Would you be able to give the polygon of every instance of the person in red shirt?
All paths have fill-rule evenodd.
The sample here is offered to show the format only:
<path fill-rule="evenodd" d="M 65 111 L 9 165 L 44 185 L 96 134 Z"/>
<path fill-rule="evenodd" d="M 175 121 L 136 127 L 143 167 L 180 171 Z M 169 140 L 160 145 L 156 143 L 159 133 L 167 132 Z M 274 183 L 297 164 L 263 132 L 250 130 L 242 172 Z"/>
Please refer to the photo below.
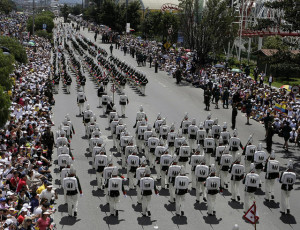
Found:
<path fill-rule="evenodd" d="M 13 176 L 10 180 L 11 188 L 14 192 L 16 190 L 19 180 L 19 172 L 17 171 L 15 171 Z"/>
<path fill-rule="evenodd" d="M 20 226 L 22 224 L 25 218 L 26 213 L 27 215 L 28 209 L 24 207 L 23 207 L 20 212 L 20 214 L 17 219 L 17 220 Z"/>
<path fill-rule="evenodd" d="M 25 174 L 21 174 L 18 185 L 17 186 L 16 192 L 19 193 L 21 189 L 23 189 L 28 190 L 26 180 L 27 182 L 27 178 Z"/>

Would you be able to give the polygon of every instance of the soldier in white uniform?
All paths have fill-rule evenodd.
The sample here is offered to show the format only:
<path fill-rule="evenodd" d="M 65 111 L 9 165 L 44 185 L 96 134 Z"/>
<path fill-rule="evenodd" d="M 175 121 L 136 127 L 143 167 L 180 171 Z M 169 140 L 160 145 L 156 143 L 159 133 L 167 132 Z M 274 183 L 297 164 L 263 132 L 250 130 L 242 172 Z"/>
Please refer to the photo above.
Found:
<path fill-rule="evenodd" d="M 174 144 L 176 136 L 175 127 L 174 123 L 172 123 L 171 127 L 170 125 L 170 130 L 167 136 L 167 144 L 169 148 L 169 152 L 172 156 L 174 153 Z"/>
<path fill-rule="evenodd" d="M 116 127 L 117 127 L 119 123 L 119 120 L 118 116 L 115 116 L 113 120 L 110 125 L 111 133 L 112 138 L 113 136 L 113 148 L 116 148 L 117 144 L 117 140 Z"/>
<path fill-rule="evenodd" d="M 96 170 L 96 176 L 98 189 L 102 189 L 104 184 L 103 177 L 103 173 L 104 169 L 108 164 L 108 156 L 104 154 L 106 153 L 102 151 L 100 151 L 100 153 L 95 155 L 94 165 Z"/>
<path fill-rule="evenodd" d="M 195 170 L 196 166 L 202 163 L 205 159 L 204 155 L 201 155 L 201 148 L 200 144 L 198 144 L 196 149 L 194 150 L 192 156 L 191 154 L 190 162 L 189 162 L 191 165 L 191 177 L 192 185 L 192 189 L 195 189 L 196 187 L 196 181 Z"/>
<path fill-rule="evenodd" d="M 67 166 L 67 165 L 71 165 L 73 162 L 72 157 L 68 154 L 60 154 L 58 157 L 58 165 L 60 168 L 60 172 L 62 169 L 63 168 Z"/>
<path fill-rule="evenodd" d="M 122 183 L 122 179 L 119 177 L 118 176 L 118 171 L 116 168 L 112 171 L 111 175 L 113 176 L 108 180 L 108 190 L 109 202 L 110 212 L 111 216 L 118 216 L 118 211 L 116 206 L 120 201 L 119 197 L 120 195 L 120 191 L 122 191 L 124 195 L 125 196 L 126 196 L 126 192 Z"/>
<path fill-rule="evenodd" d="M 126 154 L 126 150 L 125 152 L 126 146 L 130 143 L 132 146 L 133 144 L 133 137 L 131 136 L 130 135 L 126 129 L 123 136 L 121 136 L 120 141 L 121 150 L 122 160 L 122 168 L 125 168 L 126 159 L 125 161 Z"/>
<path fill-rule="evenodd" d="M 108 126 L 110 129 L 111 122 L 112 122 L 114 118 L 118 118 L 118 113 L 116 112 L 116 108 L 117 107 L 113 106 L 112 111 L 109 112 L 108 117 Z"/>
<path fill-rule="evenodd" d="M 137 169 L 140 163 L 140 160 L 138 156 L 136 151 L 133 151 L 131 155 L 128 156 L 127 161 L 127 173 L 129 181 L 129 189 L 133 189 L 135 188 L 134 181 L 134 177 Z"/>
<path fill-rule="evenodd" d="M 93 113 L 91 109 L 90 111 L 90 106 L 89 103 L 86 107 L 86 109 L 83 113 L 83 122 L 85 126 L 85 131 L 87 134 L 87 126 L 91 119 L 93 115 Z"/>
<path fill-rule="evenodd" d="M 179 154 L 179 150 L 184 140 L 186 140 L 186 139 L 184 136 L 183 138 L 182 131 L 183 130 L 179 129 L 176 137 L 174 142 L 175 154 L 179 155 L 177 154 Z"/>
<path fill-rule="evenodd" d="M 198 128 L 196 124 L 196 120 L 197 119 L 193 118 L 191 124 L 188 128 L 189 145 L 191 148 L 191 150 L 194 150 L 196 146 L 195 146 L 197 135 Z"/>
<path fill-rule="evenodd" d="M 125 118 L 125 109 L 127 104 L 129 104 L 128 96 L 124 93 L 124 90 L 120 96 L 119 103 L 121 107 L 121 117 Z"/>
<path fill-rule="evenodd" d="M 211 131 L 209 131 L 207 136 L 208 137 L 204 139 L 204 147 L 205 161 L 207 165 L 210 165 L 210 162 L 211 154 L 213 154 L 215 149 L 215 141 L 213 137 L 212 139 L 212 136 Z"/>
<path fill-rule="evenodd" d="M 289 160 L 287 168 L 287 170 L 281 173 L 281 175 L 279 181 L 282 185 L 281 186 L 281 205 L 280 203 L 281 209 L 281 213 L 286 214 L 290 214 L 290 204 L 289 200 L 291 192 L 293 189 L 293 185 L 295 184 L 296 180 L 296 175 L 293 171 L 293 162 L 290 160 Z"/>
<path fill-rule="evenodd" d="M 171 164 L 173 159 L 171 154 L 169 154 L 168 149 L 166 149 L 163 154 L 160 158 L 161 180 L 161 188 L 164 189 L 166 188 L 166 178 L 169 167 Z"/>
<path fill-rule="evenodd" d="M 200 195 L 202 192 L 203 198 L 203 199 L 206 203 L 207 199 L 206 198 L 205 184 L 207 177 L 208 179 L 209 173 L 209 166 L 205 165 L 205 161 L 203 160 L 200 165 L 197 165 L 195 169 L 196 185 L 196 201 L 197 203 L 200 202 Z"/>
<path fill-rule="evenodd" d="M 63 124 L 66 125 L 67 123 L 70 128 L 71 132 L 71 137 L 72 139 L 72 134 L 75 134 L 74 126 L 73 125 L 70 118 L 69 114 L 66 114 L 65 119 L 66 117 L 66 123 L 64 120 Z"/>
<path fill-rule="evenodd" d="M 144 150 L 145 156 L 148 160 L 149 159 L 148 152 L 148 139 L 153 135 L 154 131 L 153 132 L 152 128 L 150 124 L 147 125 L 147 129 L 144 133 Z"/>
<path fill-rule="evenodd" d="M 240 201 L 240 191 L 239 193 L 240 181 L 244 178 L 245 166 L 240 163 L 241 159 L 241 157 L 239 153 L 236 160 L 232 165 L 230 170 L 231 176 L 231 188 L 232 198 L 230 198 L 234 201 Z"/>
<path fill-rule="evenodd" d="M 106 92 L 103 85 L 103 82 L 101 82 L 98 90 L 97 91 L 97 95 L 99 99 L 99 108 L 103 107 L 101 106 L 102 104 L 102 96 L 107 94 L 106 93 Z"/>
<path fill-rule="evenodd" d="M 280 166 L 279 161 L 275 160 L 275 153 L 273 149 L 268 160 L 267 158 L 264 170 L 266 172 L 265 177 L 265 200 L 267 201 L 274 200 L 274 189 L 275 179 L 278 178 L 279 178 L 279 170 Z"/>
<path fill-rule="evenodd" d="M 147 123 L 145 119 L 143 119 L 141 123 L 139 124 L 141 125 L 137 125 L 136 140 L 136 142 L 138 149 L 139 152 L 143 151 L 144 147 L 144 134 L 147 129 Z"/>
<path fill-rule="evenodd" d="M 141 204 L 142 200 L 142 196 L 140 186 L 140 181 L 143 176 L 144 178 L 146 167 L 146 161 L 141 161 L 141 163 L 140 167 L 137 168 L 136 173 L 137 187 L 136 185 L 137 197 L 137 204 Z"/>
<path fill-rule="evenodd" d="M 178 164 L 182 166 L 186 167 L 186 164 L 189 160 L 189 158 L 191 154 L 191 149 L 186 140 L 185 139 L 182 143 L 182 144 L 179 149 L 178 160 Z"/>
<path fill-rule="evenodd" d="M 147 212 L 148 216 L 151 216 L 151 212 L 149 210 L 149 204 L 151 200 L 152 190 L 154 190 L 156 195 L 157 193 L 158 195 L 158 191 L 155 185 L 154 179 L 150 177 L 151 172 L 149 167 L 146 167 L 144 177 L 140 179 L 140 188 L 142 196 L 142 200 L 141 198 L 142 204 L 142 215 L 145 216 Z"/>
<path fill-rule="evenodd" d="M 263 169 L 265 162 L 267 158 L 267 157 L 266 153 L 262 150 L 262 144 L 260 143 L 258 147 L 256 152 L 254 154 L 254 158 L 255 172 L 260 176 L 261 173 Z M 261 183 L 261 179 L 259 179 L 259 187 L 261 187 L 262 181 Z"/>
<path fill-rule="evenodd" d="M 68 212 L 69 216 L 73 216 L 75 217 L 77 216 L 78 198 L 77 194 L 80 193 L 80 196 L 82 196 L 82 191 L 80 183 L 78 177 L 76 176 L 76 172 L 72 165 L 71 164 L 70 171 L 68 177 L 64 178 L 63 181 L 63 188 L 65 192 L 66 190 L 66 201 L 68 205 Z"/>
<path fill-rule="evenodd" d="M 103 173 L 104 185 L 105 183 L 104 188 L 104 189 L 106 196 L 106 202 L 109 203 L 109 197 L 108 188 L 109 180 L 112 176 L 112 172 L 115 170 L 116 171 L 118 171 L 117 167 L 112 165 L 114 164 L 111 162 L 110 162 L 107 167 L 104 168 Z"/>
<path fill-rule="evenodd" d="M 211 167 L 211 172 L 209 177 L 207 178 L 205 183 L 207 192 L 207 199 L 208 211 L 208 215 L 211 216 L 216 214 L 215 208 L 216 196 L 219 192 L 222 192 L 221 184 L 220 179 L 219 177 L 215 176 L 215 171 L 214 164 L 212 164 Z"/>
<path fill-rule="evenodd" d="M 136 122 L 134 126 L 132 127 L 135 128 L 136 128 L 136 125 L 139 120 L 145 119 L 147 122 L 147 119 L 148 121 L 147 116 L 143 109 L 143 107 L 141 104 L 139 112 L 137 112 L 136 117 Z"/>
<path fill-rule="evenodd" d="M 251 143 L 253 143 L 253 138 L 251 138 L 253 137 L 249 138 L 248 143 L 245 147 L 244 149 L 245 155 L 245 170 L 247 173 L 250 169 L 250 164 L 254 162 L 254 155 L 257 150 L 257 147 Z"/>
<path fill-rule="evenodd" d="M 170 132 L 170 128 L 166 123 L 166 118 L 163 118 L 163 121 L 160 126 L 159 130 L 159 134 L 160 138 L 161 138 L 166 141 L 167 139 L 168 133 Z"/>
<path fill-rule="evenodd" d="M 217 117 L 214 121 L 214 123 L 211 130 L 212 131 L 212 135 L 216 142 L 216 145 L 218 145 L 219 140 L 221 131 L 221 127 L 222 126 L 218 125 L 218 120 Z"/>
<path fill-rule="evenodd" d="M 177 216 L 182 215 L 183 217 L 184 213 L 183 208 L 183 203 L 185 200 L 185 195 L 188 191 L 189 179 L 186 175 L 184 166 L 181 166 L 180 175 L 178 175 L 175 179 L 175 185 L 174 183 L 175 191 L 176 210 L 176 214 Z"/>
<path fill-rule="evenodd" d="M 204 143 L 204 139 L 206 138 L 207 134 L 205 130 L 204 129 L 202 121 L 199 125 L 199 128 L 196 135 L 197 144 L 200 144 L 203 149 Z"/>
<path fill-rule="evenodd" d="M 152 136 L 148 138 L 148 157 L 149 163 L 151 168 L 153 168 L 155 159 L 155 149 L 158 144 L 159 144 L 159 140 L 156 136 L 154 132 L 153 132 Z"/>
<path fill-rule="evenodd" d="M 162 116 L 161 118 L 161 113 L 158 113 L 157 117 L 154 123 L 153 128 L 154 128 L 156 133 L 159 133 L 160 127 L 163 121 Z"/>
<path fill-rule="evenodd" d="M 208 115 L 206 120 L 204 122 L 204 128 L 208 134 L 209 131 L 212 127 L 214 123 L 215 122 L 211 119 L 211 115 L 209 112 L 209 115 Z"/>
<path fill-rule="evenodd" d="M 81 86 L 78 91 L 77 98 L 77 102 L 79 109 L 79 115 L 82 115 L 85 101 L 87 100 L 84 91 L 83 93 Z"/>
<path fill-rule="evenodd" d="M 120 154 L 121 150 L 120 141 L 121 134 L 124 130 L 125 132 L 126 126 L 124 123 L 122 118 L 120 118 L 119 121 L 118 125 L 116 127 L 116 139 L 115 143 L 117 147 L 117 150 Z"/>
<path fill-rule="evenodd" d="M 91 116 L 90 121 L 86 126 L 86 136 L 89 138 L 91 138 L 92 134 L 95 130 L 99 130 L 99 126 L 97 122 L 96 124 L 94 117 L 92 117 Z"/>
<path fill-rule="evenodd" d="M 233 157 L 234 162 L 236 158 L 236 154 L 240 147 L 243 149 L 243 147 L 240 140 L 237 136 L 238 134 L 236 128 L 233 133 L 233 137 L 230 138 L 229 143 L 230 151 L 232 152 L 230 152 Z"/>
<path fill-rule="evenodd" d="M 233 160 L 233 159 L 232 155 L 226 153 L 221 155 L 220 164 L 220 171 L 221 187 L 224 188 L 228 188 L 228 178 L 229 170 L 232 164 Z"/>
<path fill-rule="evenodd" d="M 225 145 L 229 144 L 229 142 L 231 135 L 230 137 L 230 133 L 231 132 L 227 131 L 227 124 L 225 121 L 223 124 L 223 129 L 221 133 L 220 134 L 220 138 L 221 136 L 223 140 L 223 144 Z"/>
<path fill-rule="evenodd" d="M 63 131 L 60 132 L 60 137 L 57 138 L 56 142 L 56 146 L 57 148 L 61 147 L 65 145 L 69 145 L 67 144 L 69 143 L 66 137 L 65 136 L 65 132 Z"/>
<path fill-rule="evenodd" d="M 100 147 L 102 145 L 104 141 L 103 142 L 103 138 L 101 136 L 101 131 L 100 133 L 99 129 L 96 129 L 92 134 L 92 136 L 90 140 L 89 141 L 89 152 L 92 152 L 95 146 L 99 145 L 100 143 Z"/>
<path fill-rule="evenodd" d="M 160 161 L 161 155 L 164 153 L 167 148 L 168 147 L 164 146 L 164 142 L 162 138 L 161 138 L 158 145 L 156 146 L 154 154 L 155 156 L 155 165 L 156 173 L 157 175 L 156 180 L 159 180 L 161 177 L 161 173 L 160 168 L 161 170 Z"/>
<path fill-rule="evenodd" d="M 255 193 L 259 185 L 259 175 L 255 173 L 255 167 L 254 163 L 251 163 L 250 168 L 250 172 L 246 174 L 245 179 L 244 177 L 243 183 L 245 184 L 244 203 L 244 212 L 247 212 L 255 199 Z"/>
<path fill-rule="evenodd" d="M 191 124 L 191 121 L 187 120 L 189 119 L 188 114 L 189 113 L 185 113 L 184 117 L 181 123 L 180 128 L 182 129 L 182 133 L 185 138 L 187 138 L 188 134 L 188 128 Z"/>
<path fill-rule="evenodd" d="M 70 165 L 67 165 L 69 166 L 63 168 L 60 173 L 60 183 L 63 189 L 63 182 L 64 178 L 68 177 L 69 175 L 70 169 Z M 64 192 L 64 203 L 65 203 L 67 202 L 66 197 L 66 190 L 62 191 Z"/>
<path fill-rule="evenodd" d="M 216 175 L 219 176 L 220 170 L 220 164 L 221 156 L 226 153 L 229 153 L 229 149 L 227 145 L 227 147 L 223 144 L 223 140 L 221 136 L 219 139 L 219 146 L 216 147 L 215 160 Z"/>
<path fill-rule="evenodd" d="M 174 186 L 175 182 L 175 178 L 179 175 L 181 168 L 181 166 L 177 165 L 177 156 L 173 161 L 171 166 L 169 167 L 168 174 L 169 189 L 170 197 L 169 201 L 170 203 L 174 203 L 175 201 L 175 188 Z"/>

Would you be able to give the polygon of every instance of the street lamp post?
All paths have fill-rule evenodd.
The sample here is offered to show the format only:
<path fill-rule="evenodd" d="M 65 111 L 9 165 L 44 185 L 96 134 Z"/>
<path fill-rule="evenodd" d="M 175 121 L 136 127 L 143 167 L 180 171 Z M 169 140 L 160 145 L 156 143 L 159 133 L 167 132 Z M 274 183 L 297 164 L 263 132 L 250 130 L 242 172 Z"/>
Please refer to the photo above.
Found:
<path fill-rule="evenodd" d="M 33 19 L 32 24 L 33 22 L 32 27 L 32 35 L 34 35 L 34 31 L 35 17 L 35 0 L 33 0 Z"/>

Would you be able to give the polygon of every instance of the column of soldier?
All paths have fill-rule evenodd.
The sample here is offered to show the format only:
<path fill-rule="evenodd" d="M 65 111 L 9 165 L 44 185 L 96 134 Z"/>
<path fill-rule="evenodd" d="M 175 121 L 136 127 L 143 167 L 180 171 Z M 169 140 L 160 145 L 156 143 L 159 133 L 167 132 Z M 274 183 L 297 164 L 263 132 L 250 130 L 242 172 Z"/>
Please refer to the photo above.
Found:
<path fill-rule="evenodd" d="M 248 210 L 255 199 L 255 191 L 261 187 L 261 172 L 265 170 L 265 198 L 268 202 L 274 199 L 274 189 L 275 179 L 280 177 L 282 185 L 281 212 L 290 213 L 289 198 L 296 176 L 292 169 L 292 162 L 289 161 L 287 169 L 279 175 L 279 163 L 275 158 L 274 150 L 269 156 L 262 150 L 262 145 L 254 146 L 251 135 L 247 144 L 243 147 L 235 129 L 232 138 L 227 128 L 227 124 L 219 125 L 217 119 L 212 120 L 210 115 L 197 126 L 196 119 L 189 120 L 188 113 L 184 117 L 180 128 L 176 133 L 174 124 L 168 126 L 165 119 L 159 114 L 153 125 L 147 123 L 147 117 L 142 106 L 136 116 L 135 135 L 130 135 L 123 120 L 116 111 L 115 107 L 108 111 L 106 102 L 102 100 L 103 95 L 99 94 L 99 102 L 108 116 L 108 124 L 110 128 L 114 146 L 122 157 L 122 168 L 127 167 L 127 176 L 129 180 L 129 189 L 137 189 L 138 203 L 142 203 L 142 214 L 150 216 L 149 206 L 153 189 L 158 194 L 157 184 L 160 184 L 161 189 L 169 189 L 171 203 L 176 202 L 176 215 L 184 215 L 183 206 L 184 198 L 190 187 L 196 190 L 196 202 L 201 202 L 200 197 L 208 204 L 208 215 L 215 215 L 215 202 L 217 194 L 228 188 L 230 177 L 232 200 L 240 203 L 240 184 L 242 180 L 245 185 L 244 194 L 244 212 Z M 96 116 L 87 105 L 86 110 L 82 112 L 83 105 L 86 100 L 84 93 L 81 89 L 77 96 L 77 101 L 80 105 L 79 112 L 83 117 L 86 134 L 89 139 L 89 150 L 92 154 L 93 163 L 96 173 L 98 189 L 104 189 L 110 208 L 111 215 L 118 216 L 117 204 L 120 197 L 120 192 L 126 193 L 123 183 L 126 179 L 120 175 L 118 167 L 113 165 L 112 156 L 106 153 L 105 146 L 99 127 L 96 121 Z M 69 207 L 69 215 L 76 215 L 77 209 L 77 190 L 81 192 L 77 177 L 67 177 L 62 181 Z M 71 136 L 72 125 L 67 116 L 62 127 L 65 131 L 58 131 L 57 146 L 69 153 L 68 140 Z M 58 163 L 62 171 L 61 178 L 67 175 L 63 171 L 70 171 L 67 167 L 71 165 L 72 156 L 63 156 L 58 150 Z M 244 164 L 242 164 L 239 148 L 243 148 L 245 157 Z M 191 167 L 190 178 L 186 175 L 188 163 Z M 152 178 L 150 169 L 155 169 L 157 176 Z M 125 116 L 125 106 L 123 104 L 122 115 Z M 70 173 L 74 176 L 74 170 L 71 166 Z"/>

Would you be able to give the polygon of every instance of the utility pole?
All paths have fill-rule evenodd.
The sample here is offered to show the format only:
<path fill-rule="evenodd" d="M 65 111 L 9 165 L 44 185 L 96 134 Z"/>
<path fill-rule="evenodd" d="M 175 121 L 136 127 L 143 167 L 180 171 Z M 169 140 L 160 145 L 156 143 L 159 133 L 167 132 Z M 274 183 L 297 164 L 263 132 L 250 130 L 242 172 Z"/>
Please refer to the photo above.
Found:
<path fill-rule="evenodd" d="M 32 35 L 34 35 L 34 31 L 35 17 L 35 0 L 33 0 L 33 17 L 32 24 L 33 22 L 32 27 Z"/>

